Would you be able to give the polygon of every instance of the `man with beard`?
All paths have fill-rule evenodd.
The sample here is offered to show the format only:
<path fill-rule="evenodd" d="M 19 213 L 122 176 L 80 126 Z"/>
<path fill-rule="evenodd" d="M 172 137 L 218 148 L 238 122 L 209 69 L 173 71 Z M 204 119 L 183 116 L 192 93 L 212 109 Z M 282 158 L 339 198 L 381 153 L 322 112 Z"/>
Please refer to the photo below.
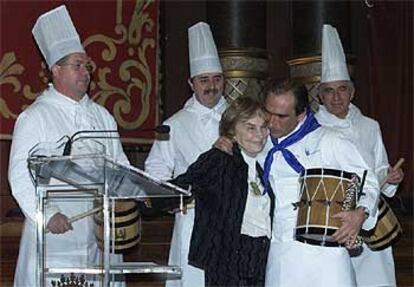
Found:
<path fill-rule="evenodd" d="M 190 66 L 190 78 L 188 82 L 193 92 L 193 96 L 186 102 L 183 108 L 168 119 L 163 123 L 170 126 L 169 140 L 164 141 L 156 140 L 145 163 L 145 170 L 150 174 L 164 180 L 173 178 L 185 172 L 190 165 L 197 159 L 200 154 L 210 149 L 213 143 L 218 137 L 218 128 L 222 113 L 226 107 L 226 102 L 222 95 L 224 87 L 224 78 L 217 51 L 209 25 L 201 21 L 188 29 L 189 42 Z M 188 265 L 188 255 L 190 239 L 194 222 L 194 207 L 189 204 L 186 214 L 176 213 L 175 222 L 169 257 L 169 264 L 183 266 L 182 284 L 177 280 L 168 280 L 167 286 L 196 286 L 200 287 L 204 286 L 204 274 L 202 270 Z"/>
<path fill-rule="evenodd" d="M 117 130 L 117 125 L 114 119 L 106 109 L 92 101 L 87 94 L 90 81 L 91 64 L 65 6 L 63 5 L 57 8 L 47 12 L 38 18 L 32 32 L 51 72 L 52 82 L 49 86 L 41 95 L 37 97 L 34 103 L 20 114 L 15 124 L 10 156 L 9 171 L 9 180 L 13 195 L 18 203 L 26 218 L 22 235 L 14 283 L 15 287 L 36 286 L 36 267 L 37 263 L 36 244 L 36 223 L 37 219 L 36 208 L 36 191 L 29 172 L 27 161 L 29 151 L 39 143 L 55 143 L 66 136 L 70 136 L 79 131 L 88 130 Z M 98 249 L 94 238 L 92 221 L 86 219 L 71 223 L 68 218 L 83 212 L 91 207 L 89 202 L 54 200 L 45 205 L 44 221 L 49 232 L 45 235 L 45 267 L 82 267 L 88 264 L 94 264 L 102 254 Z M 121 142 L 117 139 L 101 139 L 100 143 L 105 146 L 106 153 L 119 162 L 128 164 L 128 160 L 122 149 Z M 72 147 L 72 153 L 77 154 L 86 148 L 93 148 L 97 146 L 88 142 L 88 145 Z M 98 287 L 99 282 L 87 275 L 86 280 Z M 112 262 L 121 261 L 121 256 L 117 255 L 111 258 Z M 55 276 L 47 275 L 46 279 L 49 285 L 51 279 L 59 279 Z M 109 136 L 115 136 L 112 132 Z"/>

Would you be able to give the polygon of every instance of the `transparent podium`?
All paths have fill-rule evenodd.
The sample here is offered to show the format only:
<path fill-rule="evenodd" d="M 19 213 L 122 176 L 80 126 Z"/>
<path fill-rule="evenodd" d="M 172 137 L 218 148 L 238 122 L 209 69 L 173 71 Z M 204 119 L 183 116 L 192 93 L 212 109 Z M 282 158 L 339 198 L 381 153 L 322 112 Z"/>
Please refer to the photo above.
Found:
<path fill-rule="evenodd" d="M 30 173 L 36 187 L 37 205 L 37 286 L 67 286 L 66 283 L 73 282 L 73 286 L 123 286 L 125 274 L 147 274 L 171 276 L 180 279 L 182 267 L 154 262 L 123 262 L 119 249 L 128 248 L 139 241 L 141 227 L 136 225 L 138 214 L 137 202 L 148 204 L 153 200 L 161 198 L 171 200 L 182 205 L 185 197 L 191 196 L 191 192 L 169 183 L 161 181 L 134 167 L 119 163 L 102 152 L 91 152 L 61 157 L 61 150 L 54 150 L 44 145 L 33 148 L 28 159 Z M 66 216 L 73 229 L 61 234 L 49 231 L 45 224 L 58 212 Z"/>

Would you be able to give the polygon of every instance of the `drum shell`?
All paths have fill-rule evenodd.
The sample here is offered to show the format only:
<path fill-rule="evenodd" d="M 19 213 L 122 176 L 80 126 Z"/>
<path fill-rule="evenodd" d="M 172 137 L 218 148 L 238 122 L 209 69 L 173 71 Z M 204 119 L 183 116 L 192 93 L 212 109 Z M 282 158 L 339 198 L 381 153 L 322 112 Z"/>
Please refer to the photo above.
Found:
<path fill-rule="evenodd" d="M 110 239 L 111 253 L 112 249 L 113 237 L 115 237 L 114 248 L 115 246 L 115 253 L 123 253 L 136 246 L 140 239 L 140 220 L 137 203 L 132 200 L 117 200 L 115 203 L 114 221 L 110 218 Z M 99 248 L 103 250 L 104 227 L 103 222 L 103 212 L 100 212 L 94 216 L 95 228 L 95 236 Z M 113 221 L 114 223 L 114 229 L 113 226 Z"/>
<path fill-rule="evenodd" d="M 339 183 L 340 179 L 336 178 L 324 178 L 324 184 L 327 189 L 331 203 L 328 210 L 328 205 L 325 203 L 326 199 L 322 193 L 318 192 L 318 185 L 321 178 L 306 178 L 308 188 L 309 186 L 316 194 L 311 193 L 311 196 L 316 196 L 311 200 L 306 196 L 305 192 L 302 194 L 301 201 L 311 202 L 311 206 L 304 206 L 298 210 L 298 227 L 305 225 L 309 219 L 310 224 L 316 227 L 321 226 L 330 226 L 331 228 L 338 229 L 341 225 L 341 220 L 330 216 L 343 211 L 341 203 L 344 199 L 344 192 L 340 191 L 333 194 L 334 189 Z M 329 216 L 325 215 L 329 213 Z M 355 208 L 354 204 L 353 208 Z"/>
<path fill-rule="evenodd" d="M 373 231 L 363 236 L 364 241 L 371 250 L 377 251 L 382 250 L 390 246 L 399 240 L 402 234 L 402 228 L 397 218 L 392 210 L 385 200 L 385 199 L 381 197 L 378 205 L 379 211 L 377 223 Z"/>
<path fill-rule="evenodd" d="M 357 188 L 353 194 L 349 193 L 350 187 L 354 184 L 353 177 L 359 178 L 355 174 L 339 170 L 329 169 L 307 169 L 301 179 L 301 197 L 298 206 L 298 213 L 296 233 L 296 238 L 301 241 L 312 244 L 330 246 L 339 246 L 331 237 L 334 232 L 341 227 L 342 223 L 340 219 L 332 218 L 332 216 L 344 210 L 354 210 L 356 206 L 356 198 Z M 343 203 L 347 196 L 350 205 L 345 209 Z"/>

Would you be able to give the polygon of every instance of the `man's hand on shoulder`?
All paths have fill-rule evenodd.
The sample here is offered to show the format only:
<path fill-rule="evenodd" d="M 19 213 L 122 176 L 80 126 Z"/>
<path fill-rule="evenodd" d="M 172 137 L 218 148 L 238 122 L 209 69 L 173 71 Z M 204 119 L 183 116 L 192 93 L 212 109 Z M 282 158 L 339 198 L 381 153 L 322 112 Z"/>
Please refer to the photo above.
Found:
<path fill-rule="evenodd" d="M 232 151 L 233 145 L 234 144 L 232 140 L 224 136 L 220 136 L 214 144 L 213 147 L 217 148 L 218 149 L 231 155 L 232 155 Z"/>

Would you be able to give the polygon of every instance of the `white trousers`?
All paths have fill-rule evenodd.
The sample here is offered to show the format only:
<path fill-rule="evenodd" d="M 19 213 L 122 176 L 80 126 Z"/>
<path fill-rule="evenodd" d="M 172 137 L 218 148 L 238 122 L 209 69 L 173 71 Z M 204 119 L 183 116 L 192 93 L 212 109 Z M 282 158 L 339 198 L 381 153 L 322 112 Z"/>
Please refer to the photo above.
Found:
<path fill-rule="evenodd" d="M 358 256 L 351 258 L 352 264 L 355 272 L 357 284 L 358 287 L 366 287 L 370 286 L 374 287 L 392 287 L 396 286 L 396 281 L 394 261 L 393 256 L 392 247 L 389 247 L 383 250 L 379 251 L 372 251 L 364 243 L 363 248 L 363 252 Z"/>
<path fill-rule="evenodd" d="M 323 247 L 311 245 L 295 241 L 287 242 L 272 242 L 270 248 L 267 265 L 265 286 L 270 287 L 291 287 L 295 286 L 306 287 L 351 287 L 356 286 L 355 280 L 350 258 L 346 249 L 339 247 Z"/>

